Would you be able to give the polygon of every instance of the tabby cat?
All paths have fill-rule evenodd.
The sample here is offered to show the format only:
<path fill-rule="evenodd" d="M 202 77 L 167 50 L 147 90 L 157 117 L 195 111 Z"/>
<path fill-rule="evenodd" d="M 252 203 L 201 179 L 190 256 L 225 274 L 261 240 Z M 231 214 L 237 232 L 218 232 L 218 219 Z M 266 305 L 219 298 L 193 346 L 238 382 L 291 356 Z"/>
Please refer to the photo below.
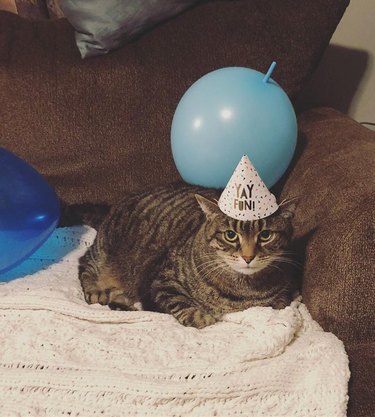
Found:
<path fill-rule="evenodd" d="M 271 306 L 277 309 L 283 308 L 289 304 L 295 288 L 288 262 L 287 250 L 292 236 L 291 220 L 294 208 L 292 203 L 282 205 L 277 212 L 267 218 L 253 221 L 241 221 L 232 219 L 220 211 L 216 202 L 220 195 L 220 191 L 193 186 L 176 184 L 158 188 L 151 192 L 137 193 L 126 196 L 120 203 L 113 207 L 100 226 L 94 243 L 80 260 L 79 276 L 87 303 L 100 303 L 113 309 L 126 310 L 142 309 L 172 314 L 182 325 L 200 328 L 214 324 L 226 313 L 243 310 L 253 306 Z"/>

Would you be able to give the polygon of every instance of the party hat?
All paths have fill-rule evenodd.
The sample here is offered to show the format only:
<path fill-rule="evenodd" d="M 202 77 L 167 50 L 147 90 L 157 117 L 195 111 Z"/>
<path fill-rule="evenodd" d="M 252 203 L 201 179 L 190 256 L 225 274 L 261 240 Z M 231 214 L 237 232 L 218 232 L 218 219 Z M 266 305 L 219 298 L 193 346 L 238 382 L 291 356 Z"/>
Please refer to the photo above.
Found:
<path fill-rule="evenodd" d="M 248 157 L 245 154 L 241 159 L 220 197 L 218 204 L 220 210 L 232 218 L 245 221 L 255 220 L 268 217 L 278 209 L 278 205 L 275 197 L 268 189 L 258 174 Z"/>

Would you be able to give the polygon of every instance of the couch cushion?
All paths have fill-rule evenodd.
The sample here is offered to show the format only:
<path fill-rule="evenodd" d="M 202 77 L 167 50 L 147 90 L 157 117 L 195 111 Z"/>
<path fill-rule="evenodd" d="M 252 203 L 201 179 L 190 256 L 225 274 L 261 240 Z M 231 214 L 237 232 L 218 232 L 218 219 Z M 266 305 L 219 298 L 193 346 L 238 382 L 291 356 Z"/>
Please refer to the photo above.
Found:
<path fill-rule="evenodd" d="M 0 143 L 35 166 L 68 202 L 96 201 L 114 201 L 125 191 L 141 189 L 176 180 L 179 176 L 173 163 L 170 146 L 170 130 L 173 114 L 180 98 L 192 83 L 207 72 L 226 66 L 246 66 L 265 72 L 273 59 L 279 62 L 273 76 L 292 98 L 296 95 L 317 63 L 345 9 L 349 0 L 317 0 L 313 2 L 297 0 L 236 0 L 204 2 L 148 32 L 136 41 L 107 55 L 82 61 L 74 43 L 74 30 L 66 20 L 31 22 L 6 12 L 0 12 Z"/>
<path fill-rule="evenodd" d="M 304 267 L 303 276 L 303 297 L 313 317 L 328 331 L 332 332 L 345 342 L 365 342 L 374 340 L 375 330 L 375 310 L 373 306 L 375 296 L 374 273 L 375 233 L 374 229 L 375 221 L 375 133 L 335 110 L 326 108 L 310 110 L 299 117 L 299 143 L 295 160 L 283 190 L 282 198 L 296 196 L 300 200 L 294 220 L 296 239 L 296 246 L 300 253 Z"/>

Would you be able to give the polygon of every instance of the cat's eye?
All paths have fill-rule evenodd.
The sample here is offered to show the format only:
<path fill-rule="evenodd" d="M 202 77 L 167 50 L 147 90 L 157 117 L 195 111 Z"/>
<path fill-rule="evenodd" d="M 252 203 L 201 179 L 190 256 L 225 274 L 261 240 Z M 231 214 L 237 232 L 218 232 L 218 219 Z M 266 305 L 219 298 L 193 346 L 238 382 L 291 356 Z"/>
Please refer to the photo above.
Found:
<path fill-rule="evenodd" d="M 224 235 L 226 240 L 230 242 L 234 242 L 235 241 L 239 238 L 238 237 L 237 233 L 232 230 L 227 230 Z"/>
<path fill-rule="evenodd" d="M 265 242 L 269 241 L 272 237 L 273 234 L 272 233 L 270 230 L 262 230 L 259 234 L 259 239 L 261 242 Z"/>

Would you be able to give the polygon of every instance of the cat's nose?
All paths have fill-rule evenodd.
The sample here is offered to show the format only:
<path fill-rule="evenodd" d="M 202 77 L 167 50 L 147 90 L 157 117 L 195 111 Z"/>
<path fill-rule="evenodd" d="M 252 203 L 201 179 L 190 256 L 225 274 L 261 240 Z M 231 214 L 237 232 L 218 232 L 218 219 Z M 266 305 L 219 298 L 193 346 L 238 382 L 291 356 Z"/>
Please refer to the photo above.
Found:
<path fill-rule="evenodd" d="M 242 256 L 242 257 L 248 265 L 249 263 L 250 265 L 250 263 L 254 258 L 254 256 Z"/>

